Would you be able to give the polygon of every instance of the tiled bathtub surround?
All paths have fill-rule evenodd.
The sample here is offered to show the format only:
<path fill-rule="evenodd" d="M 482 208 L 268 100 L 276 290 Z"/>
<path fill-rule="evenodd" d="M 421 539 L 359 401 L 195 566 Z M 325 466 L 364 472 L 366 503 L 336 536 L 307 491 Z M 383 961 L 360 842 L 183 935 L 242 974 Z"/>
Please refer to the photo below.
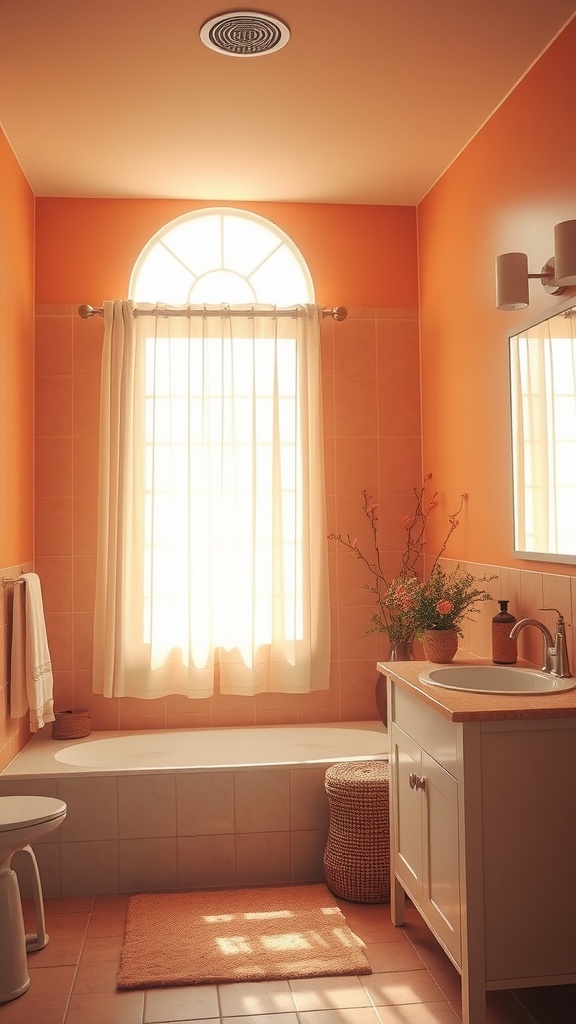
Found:
<path fill-rule="evenodd" d="M 326 765 L 311 767 L 248 769 L 115 777 L 64 777 L 38 780 L 2 781 L 1 795 L 33 794 L 59 797 L 67 803 L 68 815 L 62 826 L 35 847 L 46 896 L 71 896 L 138 891 L 156 891 L 273 883 L 308 882 L 323 880 L 322 858 L 327 836 L 328 808 L 324 785 Z M 26 877 L 21 884 L 26 893 Z"/>
<path fill-rule="evenodd" d="M 334 762 L 387 758 L 388 736 L 380 721 L 337 725 L 195 731 L 92 734 L 81 741 L 56 741 L 39 733 L 0 777 L 0 796 L 33 794 L 58 797 L 67 804 L 67 816 L 59 829 L 37 844 L 37 858 L 46 895 L 70 896 L 152 890 L 169 890 L 322 880 L 328 822 L 325 771 Z"/>

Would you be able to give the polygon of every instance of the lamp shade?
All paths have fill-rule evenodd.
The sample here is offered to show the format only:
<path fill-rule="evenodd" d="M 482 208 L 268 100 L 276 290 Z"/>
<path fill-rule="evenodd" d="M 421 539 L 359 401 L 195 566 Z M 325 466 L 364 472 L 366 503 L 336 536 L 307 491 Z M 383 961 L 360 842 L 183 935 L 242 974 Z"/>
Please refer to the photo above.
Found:
<path fill-rule="evenodd" d="M 525 253 L 513 252 L 499 255 L 496 259 L 496 274 L 497 308 L 501 310 L 515 310 L 525 308 L 529 303 L 528 259 Z"/>
<path fill-rule="evenodd" d="M 555 269 L 555 276 L 557 284 L 563 287 L 569 287 L 576 286 L 576 220 L 569 220 L 556 225 L 554 229 Z"/>

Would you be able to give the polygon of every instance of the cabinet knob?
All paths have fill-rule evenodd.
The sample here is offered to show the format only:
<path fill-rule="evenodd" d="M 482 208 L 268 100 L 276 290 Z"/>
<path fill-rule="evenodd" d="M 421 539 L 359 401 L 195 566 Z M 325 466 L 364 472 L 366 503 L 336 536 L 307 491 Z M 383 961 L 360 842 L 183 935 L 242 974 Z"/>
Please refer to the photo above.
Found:
<path fill-rule="evenodd" d="M 410 788 L 417 791 L 425 789 L 426 778 L 423 776 L 419 776 L 415 773 L 411 773 L 409 777 L 409 782 Z"/>

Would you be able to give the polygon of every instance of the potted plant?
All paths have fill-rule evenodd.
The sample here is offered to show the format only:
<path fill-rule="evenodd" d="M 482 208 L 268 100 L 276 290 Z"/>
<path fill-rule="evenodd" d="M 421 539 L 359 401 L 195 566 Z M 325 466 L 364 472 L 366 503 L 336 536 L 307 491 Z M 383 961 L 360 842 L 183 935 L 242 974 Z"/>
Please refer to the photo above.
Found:
<path fill-rule="evenodd" d="M 438 633 L 452 630 L 457 650 L 458 636 L 463 636 L 460 624 L 463 619 L 471 616 L 479 602 L 491 599 L 491 595 L 476 585 L 497 577 L 482 577 L 477 580 L 471 574 L 463 572 L 460 566 L 450 574 L 445 573 L 439 563 L 451 536 L 459 524 L 459 516 L 468 498 L 466 493 L 461 494 L 459 508 L 448 516 L 448 528 L 427 580 L 423 583 L 419 575 L 422 571 L 422 556 L 426 541 L 426 527 L 429 515 L 438 507 L 438 491 L 428 497 L 427 489 L 433 474 L 427 473 L 421 488 L 414 488 L 415 506 L 413 514 L 404 518 L 406 541 L 400 570 L 394 578 L 388 579 L 383 571 L 378 532 L 378 505 L 367 491 L 363 491 L 363 511 L 369 522 L 373 540 L 373 554 L 368 555 L 359 548 L 357 538 L 330 533 L 328 538 L 336 540 L 362 561 L 375 579 L 363 586 L 375 595 L 376 606 L 366 633 L 386 632 L 390 641 L 390 660 L 407 660 L 411 657 L 412 645 L 415 637 L 424 639 L 429 630 Z"/>
<path fill-rule="evenodd" d="M 414 586 L 412 596 L 412 611 L 416 636 L 422 640 L 425 656 L 429 661 L 442 663 L 451 661 L 457 650 L 459 637 L 463 636 L 461 623 L 477 614 L 479 604 L 492 599 L 491 594 L 479 584 L 498 578 L 494 576 L 475 577 L 459 564 L 448 574 L 436 560 L 426 581 Z"/>

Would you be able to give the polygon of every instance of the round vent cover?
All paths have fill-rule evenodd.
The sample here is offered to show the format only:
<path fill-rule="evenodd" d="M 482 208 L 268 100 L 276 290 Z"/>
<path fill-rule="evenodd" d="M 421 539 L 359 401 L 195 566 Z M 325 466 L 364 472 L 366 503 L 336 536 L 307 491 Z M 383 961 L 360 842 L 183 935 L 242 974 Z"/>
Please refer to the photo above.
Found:
<path fill-rule="evenodd" d="M 289 27 L 278 18 L 265 14 L 248 11 L 237 11 L 219 15 L 205 22 L 200 31 L 200 36 L 204 44 L 215 51 L 238 57 L 253 57 L 271 53 L 280 49 L 288 42 L 290 35 Z"/>

